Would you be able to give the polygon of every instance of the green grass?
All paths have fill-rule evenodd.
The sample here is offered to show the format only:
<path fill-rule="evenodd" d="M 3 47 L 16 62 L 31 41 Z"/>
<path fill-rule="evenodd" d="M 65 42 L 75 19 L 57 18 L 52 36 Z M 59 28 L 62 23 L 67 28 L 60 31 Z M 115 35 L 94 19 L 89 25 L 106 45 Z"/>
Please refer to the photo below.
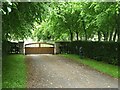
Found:
<path fill-rule="evenodd" d="M 24 55 L 10 55 L 8 56 L 3 58 L 2 63 L 2 88 L 26 88 L 26 72 L 25 59 Z"/>
<path fill-rule="evenodd" d="M 2 89 L 2 58 L 0 54 L 0 90 Z"/>
<path fill-rule="evenodd" d="M 71 54 L 61 54 L 61 56 L 63 56 L 72 60 L 76 61 L 85 65 L 89 66 L 89 67 L 101 72 L 111 76 L 115 78 L 120 78 L 120 74 L 118 74 L 118 68 L 120 68 L 120 67 L 113 65 L 105 63 L 91 59 L 86 58 L 80 59 L 81 58 L 77 55 Z"/>

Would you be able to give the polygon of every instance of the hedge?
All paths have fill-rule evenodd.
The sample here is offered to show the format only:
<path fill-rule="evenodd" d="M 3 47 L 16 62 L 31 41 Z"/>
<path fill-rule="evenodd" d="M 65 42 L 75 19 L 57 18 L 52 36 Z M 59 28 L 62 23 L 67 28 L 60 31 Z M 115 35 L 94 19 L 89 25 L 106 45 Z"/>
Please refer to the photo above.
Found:
<path fill-rule="evenodd" d="M 2 55 L 4 56 L 8 54 L 11 54 L 16 53 L 14 54 L 19 53 L 20 49 L 19 51 L 19 47 L 18 43 L 8 41 L 4 40 L 2 42 Z"/>
<path fill-rule="evenodd" d="M 101 61 L 106 62 L 110 64 L 118 65 L 118 45 L 120 45 L 120 43 L 116 42 L 100 42 L 84 41 L 75 41 L 71 42 L 60 42 L 60 51 L 61 53 L 76 54 L 80 56 L 81 57 L 85 57 L 97 60 L 97 61 Z"/>

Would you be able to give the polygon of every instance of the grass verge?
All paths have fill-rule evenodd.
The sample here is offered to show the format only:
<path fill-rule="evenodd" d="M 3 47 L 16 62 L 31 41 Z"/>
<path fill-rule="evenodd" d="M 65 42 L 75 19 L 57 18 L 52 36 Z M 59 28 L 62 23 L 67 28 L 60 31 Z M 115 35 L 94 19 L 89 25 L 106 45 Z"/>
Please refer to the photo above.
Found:
<path fill-rule="evenodd" d="M 11 55 L 4 57 L 2 61 L 2 88 L 26 88 L 26 72 L 25 59 L 24 55 Z"/>
<path fill-rule="evenodd" d="M 117 68 L 120 68 L 120 67 L 105 63 L 91 59 L 86 58 L 80 59 L 79 55 L 69 54 L 61 54 L 61 56 L 63 56 L 67 58 L 78 62 L 88 66 L 96 70 L 111 76 L 115 78 L 120 78 L 120 74 L 118 74 L 118 70 L 120 70 L 120 69 Z"/>

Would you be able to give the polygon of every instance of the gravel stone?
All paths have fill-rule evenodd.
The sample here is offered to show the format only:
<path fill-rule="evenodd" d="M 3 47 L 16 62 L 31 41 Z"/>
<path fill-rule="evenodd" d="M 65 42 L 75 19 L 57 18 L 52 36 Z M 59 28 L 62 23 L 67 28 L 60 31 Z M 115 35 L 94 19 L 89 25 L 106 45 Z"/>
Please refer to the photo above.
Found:
<path fill-rule="evenodd" d="M 99 72 L 81 64 L 79 64 L 76 62 L 57 55 L 42 54 L 40 55 L 26 55 L 27 72 L 27 88 L 118 88 L 118 79 L 110 77 L 110 76 L 103 74 Z"/>

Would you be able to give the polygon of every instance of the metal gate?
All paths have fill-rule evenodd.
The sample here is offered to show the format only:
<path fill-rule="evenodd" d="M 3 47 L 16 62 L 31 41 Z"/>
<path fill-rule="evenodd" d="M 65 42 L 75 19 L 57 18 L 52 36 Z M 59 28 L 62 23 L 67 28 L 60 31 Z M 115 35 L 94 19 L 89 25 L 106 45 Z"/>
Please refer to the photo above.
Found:
<path fill-rule="evenodd" d="M 48 43 L 28 43 L 30 44 L 25 44 L 25 54 L 54 54 L 54 44 Z"/>

